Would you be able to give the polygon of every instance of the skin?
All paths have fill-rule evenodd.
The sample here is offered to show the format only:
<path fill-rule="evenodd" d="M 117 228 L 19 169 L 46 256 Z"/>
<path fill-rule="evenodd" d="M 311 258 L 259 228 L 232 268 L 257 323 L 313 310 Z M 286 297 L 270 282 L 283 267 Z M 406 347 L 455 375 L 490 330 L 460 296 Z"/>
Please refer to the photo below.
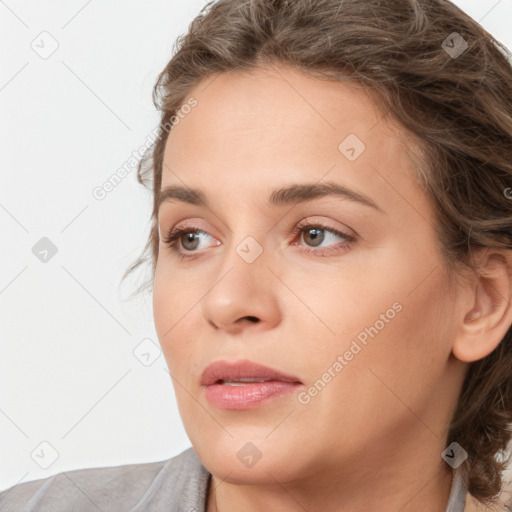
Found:
<path fill-rule="evenodd" d="M 190 94 L 199 104 L 171 130 L 165 150 L 162 186 L 181 185 L 202 189 L 213 206 L 209 209 L 176 201 L 162 204 L 158 215 L 161 239 L 154 281 L 154 315 L 156 330 L 170 371 L 182 420 L 196 453 L 213 476 L 208 492 L 207 511 L 296 511 L 323 512 L 372 510 L 410 512 L 445 511 L 452 482 L 452 469 L 442 458 L 449 424 L 470 361 L 486 356 L 499 344 L 512 320 L 510 304 L 510 263 L 485 252 L 479 268 L 489 286 L 478 286 L 474 273 L 462 276 L 456 287 L 450 287 L 435 241 L 433 207 L 415 180 L 412 162 L 407 153 L 405 131 L 386 116 L 359 86 L 346 82 L 328 83 L 282 65 L 242 72 L 222 73 L 199 84 Z M 249 359 L 298 377 L 305 384 L 295 392 L 243 411 L 217 409 L 206 400 L 199 380 L 206 365 L 219 360 Z M 270 207 L 265 204 L 272 189 L 294 183 L 329 181 L 342 184 L 371 198 L 383 211 L 331 195 L 293 206 Z M 374 324 L 396 302 L 403 307 L 361 349 L 308 404 L 298 402 L 298 392 L 309 389 L 350 347 L 357 335 Z M 358 237 L 343 249 L 344 240 L 326 230 L 320 246 L 335 251 L 322 257 L 303 249 L 319 250 L 312 236 L 291 233 L 297 224 L 307 218 Z M 195 256 L 182 261 L 162 239 L 176 225 L 204 230 L 195 245 L 184 236 L 175 243 L 175 250 Z M 355 161 L 349 161 L 337 147 L 351 132 L 364 142 L 366 149 Z M 248 235 L 256 239 L 264 252 L 249 264 L 235 250 Z M 236 453 L 249 441 L 263 454 L 252 468 L 241 463 Z"/>

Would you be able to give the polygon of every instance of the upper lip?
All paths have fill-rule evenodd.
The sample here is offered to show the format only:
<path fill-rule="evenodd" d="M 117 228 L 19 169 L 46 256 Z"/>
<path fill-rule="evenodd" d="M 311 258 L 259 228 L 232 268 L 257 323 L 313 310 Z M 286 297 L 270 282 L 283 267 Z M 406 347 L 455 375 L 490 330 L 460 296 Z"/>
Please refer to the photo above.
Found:
<path fill-rule="evenodd" d="M 208 386 L 222 380 L 235 380 L 241 378 L 249 378 L 270 380 L 301 383 L 301 381 L 296 377 L 252 361 L 247 360 L 231 361 L 220 360 L 212 363 L 205 368 L 201 376 L 201 385 Z"/>

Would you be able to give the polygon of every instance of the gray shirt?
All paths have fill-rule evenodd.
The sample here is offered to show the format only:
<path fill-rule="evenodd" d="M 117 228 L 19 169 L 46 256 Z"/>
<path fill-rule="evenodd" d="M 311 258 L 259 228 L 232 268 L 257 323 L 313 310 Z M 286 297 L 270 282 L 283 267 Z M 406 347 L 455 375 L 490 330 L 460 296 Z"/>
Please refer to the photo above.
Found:
<path fill-rule="evenodd" d="M 205 512 L 206 501 L 211 475 L 203 465 L 192 447 L 175 456 L 163 461 L 96 468 L 79 469 L 60 473 L 46 478 L 18 484 L 7 489 L 0 493 L 0 512 L 167 512 Z M 446 512 L 464 512 L 466 493 L 460 470 L 456 468 Z"/>

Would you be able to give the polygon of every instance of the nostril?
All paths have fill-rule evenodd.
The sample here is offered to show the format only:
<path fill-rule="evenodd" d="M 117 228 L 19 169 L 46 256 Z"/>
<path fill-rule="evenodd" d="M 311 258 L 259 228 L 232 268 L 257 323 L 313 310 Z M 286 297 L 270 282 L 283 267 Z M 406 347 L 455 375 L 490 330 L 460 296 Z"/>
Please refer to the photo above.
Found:
<path fill-rule="evenodd" d="M 246 318 L 252 322 L 257 323 L 255 322 L 259 322 L 259 319 L 257 317 L 251 316 L 247 316 Z"/>

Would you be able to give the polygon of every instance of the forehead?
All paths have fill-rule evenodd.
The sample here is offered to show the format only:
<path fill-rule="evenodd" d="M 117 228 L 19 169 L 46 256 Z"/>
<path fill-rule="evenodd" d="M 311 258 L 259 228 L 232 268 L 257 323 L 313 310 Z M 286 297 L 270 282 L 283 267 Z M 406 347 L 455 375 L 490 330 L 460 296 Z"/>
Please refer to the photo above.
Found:
<path fill-rule="evenodd" d="M 404 142 L 405 133 L 370 97 L 361 85 L 343 80 L 336 82 L 318 79 L 286 66 L 256 69 L 216 74 L 205 79 L 189 93 L 189 98 L 195 98 L 197 104 L 171 131 L 165 147 L 162 187 L 173 184 L 209 190 L 212 195 L 217 197 L 236 193 L 244 195 L 247 200 L 258 195 L 267 198 L 269 190 L 289 183 L 319 181 L 325 177 L 330 181 L 336 181 L 356 190 L 364 190 L 375 197 L 383 195 L 383 179 L 399 180 L 405 188 L 412 187 L 411 165 Z M 346 149 L 355 142 L 360 155 L 351 160 L 347 158 Z M 391 201 L 396 191 L 386 190 Z"/>
<path fill-rule="evenodd" d="M 197 99 L 198 105 L 171 131 L 168 141 L 172 147 L 174 139 L 189 138 L 192 132 L 206 142 L 215 141 L 227 134 L 246 139 L 252 134 L 261 138 L 267 135 L 268 140 L 285 139 L 290 144 L 295 136 L 299 146 L 302 142 L 299 137 L 307 136 L 322 140 L 329 136 L 325 143 L 335 142 L 345 133 L 358 132 L 362 136 L 371 127 L 382 121 L 381 131 L 390 124 L 380 107 L 374 103 L 361 85 L 347 80 L 332 81 L 316 79 L 289 66 L 257 67 L 248 71 L 232 71 L 213 75 L 200 82 L 188 95 Z M 388 130 L 390 137 L 397 135 Z"/>

